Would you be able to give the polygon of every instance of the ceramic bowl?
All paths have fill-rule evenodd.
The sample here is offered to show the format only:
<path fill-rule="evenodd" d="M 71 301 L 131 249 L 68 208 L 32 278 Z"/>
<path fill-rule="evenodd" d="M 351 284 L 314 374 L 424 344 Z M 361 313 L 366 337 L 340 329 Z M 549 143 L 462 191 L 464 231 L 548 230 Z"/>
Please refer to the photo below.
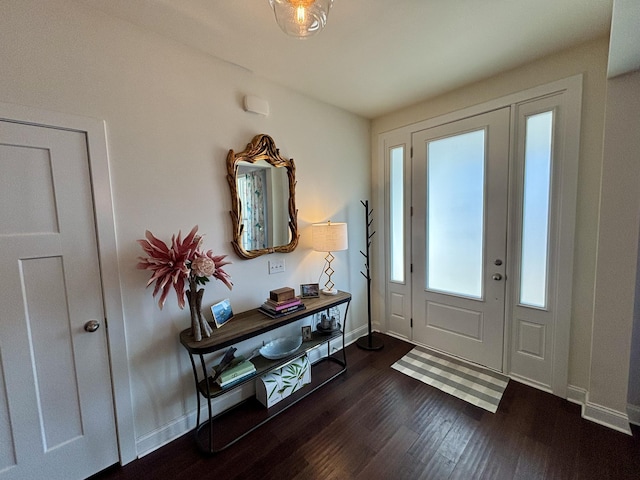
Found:
<path fill-rule="evenodd" d="M 294 336 L 292 337 L 284 337 L 275 339 L 269 342 L 260 348 L 260 354 L 267 359 L 280 359 L 292 354 L 299 349 L 302 343 L 302 336 Z"/>

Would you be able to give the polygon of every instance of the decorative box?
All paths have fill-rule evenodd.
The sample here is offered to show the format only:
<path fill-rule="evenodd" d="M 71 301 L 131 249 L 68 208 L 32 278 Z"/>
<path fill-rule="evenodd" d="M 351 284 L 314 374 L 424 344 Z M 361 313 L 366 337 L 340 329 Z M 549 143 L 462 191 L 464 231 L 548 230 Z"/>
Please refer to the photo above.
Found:
<path fill-rule="evenodd" d="M 311 366 L 306 354 L 283 367 L 262 376 L 256 381 L 256 397 L 265 407 L 269 408 L 311 382 Z"/>
<path fill-rule="evenodd" d="M 283 287 L 278 289 L 270 291 L 270 298 L 272 301 L 279 302 L 287 300 L 294 299 L 295 297 L 295 292 L 293 288 L 287 287 Z"/>

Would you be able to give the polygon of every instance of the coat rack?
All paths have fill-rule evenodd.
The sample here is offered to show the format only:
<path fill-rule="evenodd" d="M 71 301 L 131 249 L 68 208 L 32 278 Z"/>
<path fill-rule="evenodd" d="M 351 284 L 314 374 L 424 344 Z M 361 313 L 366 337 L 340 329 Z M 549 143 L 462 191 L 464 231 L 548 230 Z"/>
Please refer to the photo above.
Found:
<path fill-rule="evenodd" d="M 372 210 L 369 209 L 369 201 L 360 201 L 365 210 L 366 236 L 366 255 L 361 249 L 360 253 L 365 257 L 365 267 L 366 273 L 361 271 L 361 273 L 367 281 L 367 294 L 368 316 L 368 334 L 356 340 L 357 347 L 367 350 L 379 350 L 383 348 L 384 344 L 381 339 L 372 332 L 371 311 L 371 286 L 370 263 L 370 253 L 371 239 L 375 233 L 375 232 L 370 233 L 370 227 L 373 221 L 372 218 Z"/>

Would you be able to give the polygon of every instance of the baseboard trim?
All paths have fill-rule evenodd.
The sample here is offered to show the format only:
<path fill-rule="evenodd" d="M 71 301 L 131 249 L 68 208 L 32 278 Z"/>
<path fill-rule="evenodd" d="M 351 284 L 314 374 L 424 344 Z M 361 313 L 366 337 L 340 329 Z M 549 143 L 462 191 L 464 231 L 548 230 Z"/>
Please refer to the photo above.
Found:
<path fill-rule="evenodd" d="M 632 434 L 628 423 L 635 423 L 631 421 L 631 413 L 626 414 L 592 402 L 588 401 L 588 391 L 582 388 L 571 385 L 567 385 L 567 389 L 566 400 L 570 402 L 581 406 L 581 417 L 585 419 L 620 432 L 630 435 Z M 534 388 L 553 393 L 548 387 L 518 376 L 513 374 L 509 376 L 514 380 L 524 383 Z M 637 421 L 640 421 L 640 407 L 635 407 L 627 406 L 627 412 L 633 411 Z"/>
<path fill-rule="evenodd" d="M 196 413 L 194 412 L 190 414 L 180 417 L 172 422 L 141 437 L 136 439 L 136 447 L 138 454 L 138 459 L 152 452 L 178 438 L 190 430 L 195 424 Z"/>
<path fill-rule="evenodd" d="M 180 437 L 192 431 L 195 427 L 196 423 L 197 409 L 194 410 L 173 420 L 162 427 L 136 439 L 136 446 L 139 458 L 147 455 Z M 220 397 L 216 398 L 212 401 L 212 409 L 214 414 L 225 410 L 255 394 L 255 387 L 253 383 L 248 383 Z M 208 409 L 207 404 L 201 397 L 201 420 L 208 418 Z"/>
<path fill-rule="evenodd" d="M 634 424 L 632 425 L 640 426 L 640 406 L 629 404 L 627 406 L 627 414 L 629 419 L 629 423 Z"/>
<path fill-rule="evenodd" d="M 368 328 L 366 325 L 357 328 L 345 334 L 345 347 L 355 342 L 359 338 L 363 336 L 368 334 Z M 332 349 L 336 345 L 340 346 L 341 342 L 340 340 L 334 340 L 332 343 Z"/>
<path fill-rule="evenodd" d="M 577 404 L 581 406 L 585 406 L 587 396 L 587 392 L 585 389 L 569 385 L 567 388 L 567 396 L 566 400 L 572 403 Z"/>
<path fill-rule="evenodd" d="M 585 389 L 569 385 L 567 389 L 567 400 L 581 406 L 581 414 L 582 418 L 626 434 L 631 435 L 632 433 L 629 426 L 631 415 L 626 414 L 592 402 L 588 401 L 588 393 Z M 637 412 L 640 416 L 640 408 L 637 408 Z M 629 411 L 629 405 L 626 410 Z"/>
<path fill-rule="evenodd" d="M 593 422 L 626 434 L 631 436 L 632 434 L 629 424 L 629 418 L 627 414 L 590 402 L 587 394 L 587 400 L 582 408 L 582 417 Z"/>

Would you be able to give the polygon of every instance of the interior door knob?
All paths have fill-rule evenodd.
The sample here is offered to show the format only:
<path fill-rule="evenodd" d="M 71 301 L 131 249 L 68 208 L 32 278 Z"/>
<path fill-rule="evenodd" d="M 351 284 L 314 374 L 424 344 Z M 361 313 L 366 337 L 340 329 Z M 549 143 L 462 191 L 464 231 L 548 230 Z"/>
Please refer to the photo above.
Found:
<path fill-rule="evenodd" d="M 494 273 L 492 276 L 492 279 L 498 281 L 502 280 L 502 275 L 498 273 Z"/>
<path fill-rule="evenodd" d="M 96 320 L 88 320 L 84 325 L 84 330 L 91 333 L 94 332 L 99 329 L 100 325 L 100 323 Z"/>

